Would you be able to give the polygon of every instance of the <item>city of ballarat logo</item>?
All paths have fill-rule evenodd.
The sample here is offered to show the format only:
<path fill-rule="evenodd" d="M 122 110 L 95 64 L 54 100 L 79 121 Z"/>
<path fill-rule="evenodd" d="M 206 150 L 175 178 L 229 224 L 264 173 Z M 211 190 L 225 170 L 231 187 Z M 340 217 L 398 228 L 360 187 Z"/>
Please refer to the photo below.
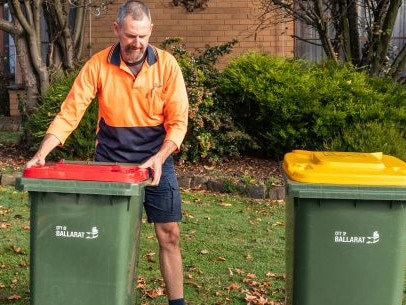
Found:
<path fill-rule="evenodd" d="M 69 230 L 67 226 L 61 226 L 59 225 L 55 227 L 55 236 L 61 238 L 77 238 L 90 239 L 94 239 L 98 238 L 99 234 L 97 227 L 92 227 L 90 231 L 79 231 Z"/>
<path fill-rule="evenodd" d="M 334 242 L 337 243 L 343 243 L 364 244 L 375 244 L 379 242 L 380 240 L 380 235 L 378 231 L 374 231 L 371 235 L 367 236 L 351 235 L 344 231 L 335 231 L 334 238 Z"/>

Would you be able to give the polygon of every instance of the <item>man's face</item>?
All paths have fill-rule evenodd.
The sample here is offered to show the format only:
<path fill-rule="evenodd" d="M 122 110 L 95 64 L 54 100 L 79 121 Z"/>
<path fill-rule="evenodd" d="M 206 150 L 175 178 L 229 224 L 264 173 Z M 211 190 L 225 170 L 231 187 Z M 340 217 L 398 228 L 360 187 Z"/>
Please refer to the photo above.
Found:
<path fill-rule="evenodd" d="M 152 25 L 148 18 L 145 16 L 141 21 L 133 20 L 131 16 L 126 16 L 122 24 L 120 25 L 115 22 L 114 25 L 114 30 L 115 34 L 118 38 L 120 43 L 120 49 L 122 58 L 127 62 L 132 63 L 137 61 L 141 59 L 147 47 L 152 30 Z"/>

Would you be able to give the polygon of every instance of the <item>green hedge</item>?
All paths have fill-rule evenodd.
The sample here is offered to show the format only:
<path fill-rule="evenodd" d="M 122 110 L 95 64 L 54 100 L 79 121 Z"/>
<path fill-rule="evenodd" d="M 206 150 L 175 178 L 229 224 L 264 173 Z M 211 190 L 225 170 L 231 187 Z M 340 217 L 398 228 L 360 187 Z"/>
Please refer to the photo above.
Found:
<path fill-rule="evenodd" d="M 231 51 L 235 41 L 216 47 L 208 47 L 201 52 L 190 52 L 185 50 L 180 39 L 169 39 L 162 45 L 175 55 L 182 69 L 187 87 L 190 104 L 188 131 L 180 153 L 175 157 L 194 162 L 216 161 L 224 157 L 245 154 L 254 154 L 273 159 L 282 159 L 285 153 L 295 149 L 373 152 L 378 151 L 406 160 L 405 128 L 406 124 L 406 88 L 388 79 L 380 78 L 372 79 L 365 74 L 346 64 L 339 65 L 329 62 L 314 64 L 301 60 L 282 58 L 251 52 L 234 59 L 220 72 L 215 67 L 218 58 Z M 41 101 L 38 110 L 30 121 L 29 126 L 37 140 L 36 149 L 48 126 L 59 109 L 78 72 L 78 70 L 69 75 L 57 78 L 52 82 L 48 93 Z M 64 147 L 55 150 L 52 156 L 56 158 L 73 159 L 91 159 L 93 155 L 95 131 L 97 119 L 97 102 L 93 102 L 78 127 L 68 139 Z"/>
<path fill-rule="evenodd" d="M 388 79 L 373 79 L 349 65 L 326 62 L 317 65 L 300 60 L 279 58 L 252 52 L 231 61 L 224 70 L 218 82 L 217 94 L 226 107 L 232 109 L 233 119 L 240 124 L 241 129 L 247 132 L 256 142 L 260 148 L 256 152 L 268 157 L 281 159 L 286 152 L 294 149 L 322 150 L 379 151 L 405 159 L 405 143 L 403 131 L 406 121 L 406 89 Z M 386 136 L 389 131 L 391 136 Z"/>
<path fill-rule="evenodd" d="M 194 162 L 215 162 L 223 157 L 240 155 L 240 147 L 250 147 L 254 145 L 254 142 L 249 135 L 239 129 L 234 123 L 230 112 L 228 108 L 222 106 L 214 93 L 221 73 L 216 67 L 219 58 L 231 52 L 232 48 L 237 42 L 236 40 L 214 47 L 207 46 L 204 50 L 192 52 L 186 50 L 180 38 L 169 38 L 162 45 L 163 48 L 169 51 L 174 55 L 182 69 L 188 93 L 189 101 L 189 119 L 188 130 L 179 155 L 176 156 L 177 158 Z"/>
<path fill-rule="evenodd" d="M 169 38 L 160 46 L 171 52 L 178 61 L 183 73 L 188 93 L 190 106 L 188 130 L 180 152 L 175 158 L 196 162 L 200 161 L 213 162 L 224 156 L 235 156 L 239 154 L 239 147 L 250 145 L 251 141 L 250 137 L 243 133 L 235 126 L 227 109 L 221 108 L 213 93 L 220 73 L 215 67 L 218 58 L 230 52 L 236 41 L 232 41 L 215 47 L 206 47 L 203 51 L 190 52 L 185 49 L 180 38 Z M 36 140 L 36 145 L 32 148 L 36 149 L 50 123 L 59 110 L 60 106 L 68 92 L 78 72 L 78 70 L 68 75 L 55 78 L 51 84 L 50 88 L 45 97 L 40 102 L 40 106 L 29 122 L 29 128 L 32 132 Z M 91 106 L 87 111 L 78 127 L 68 139 L 64 146 L 55 150 L 50 157 L 68 159 L 91 159 L 93 155 L 95 131 L 97 120 L 97 102 L 93 102 Z"/>

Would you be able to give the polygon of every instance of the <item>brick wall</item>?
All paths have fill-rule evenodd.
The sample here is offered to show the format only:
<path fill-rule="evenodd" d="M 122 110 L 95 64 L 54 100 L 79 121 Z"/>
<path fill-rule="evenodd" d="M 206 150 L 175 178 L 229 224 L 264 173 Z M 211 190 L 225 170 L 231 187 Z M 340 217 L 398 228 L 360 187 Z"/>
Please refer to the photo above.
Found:
<path fill-rule="evenodd" d="M 19 103 L 20 99 L 24 99 L 26 94 L 25 90 L 23 89 L 9 89 L 8 91 L 9 95 L 10 109 L 10 116 L 18 116 L 20 115 L 19 108 Z"/>
<path fill-rule="evenodd" d="M 154 26 L 150 42 L 158 46 L 166 37 L 182 37 L 185 45 L 189 50 L 202 49 L 207 45 L 214 46 L 230 41 L 234 38 L 239 41 L 230 56 L 223 59 L 224 63 L 230 58 L 251 50 L 255 50 L 279 56 L 290 57 L 294 56 L 293 23 L 280 23 L 260 31 L 255 32 L 258 21 L 260 0 L 210 0 L 206 9 L 202 10 L 196 10 L 190 14 L 182 6 L 174 7 L 171 0 L 145 0 L 151 9 Z M 89 56 L 116 41 L 113 31 L 112 25 L 116 17 L 117 10 L 122 1 L 115 1 L 109 8 L 108 12 L 98 17 L 90 15 L 88 19 L 86 42 L 91 48 L 87 51 Z"/>

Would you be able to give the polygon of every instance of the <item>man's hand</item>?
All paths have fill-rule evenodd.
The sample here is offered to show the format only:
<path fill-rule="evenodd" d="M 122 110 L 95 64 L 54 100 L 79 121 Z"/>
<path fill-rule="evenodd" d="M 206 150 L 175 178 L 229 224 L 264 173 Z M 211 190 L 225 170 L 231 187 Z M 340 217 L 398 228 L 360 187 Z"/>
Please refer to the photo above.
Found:
<path fill-rule="evenodd" d="M 45 157 L 44 157 L 38 152 L 37 152 L 32 159 L 27 162 L 25 168 L 29 168 L 35 165 L 41 165 L 41 166 L 45 165 Z"/>
<path fill-rule="evenodd" d="M 60 143 L 59 139 L 55 136 L 51 134 L 46 134 L 37 152 L 32 159 L 27 162 L 25 168 L 29 168 L 35 165 L 45 165 L 45 159 L 48 154 L 56 147 L 61 144 Z"/>
<path fill-rule="evenodd" d="M 158 185 L 162 174 L 162 166 L 165 161 L 169 155 L 171 155 L 177 148 L 177 147 L 175 143 L 171 141 L 165 141 L 162 146 L 160 150 L 156 154 L 152 156 L 145 162 L 138 167 L 143 168 L 151 168 L 153 173 L 153 179 L 150 185 L 154 186 Z"/>
<path fill-rule="evenodd" d="M 148 185 L 156 186 L 158 185 L 162 174 L 162 164 L 163 164 L 162 160 L 159 156 L 155 155 L 139 166 L 142 168 L 151 168 L 152 172 L 152 180 L 150 184 Z"/>

